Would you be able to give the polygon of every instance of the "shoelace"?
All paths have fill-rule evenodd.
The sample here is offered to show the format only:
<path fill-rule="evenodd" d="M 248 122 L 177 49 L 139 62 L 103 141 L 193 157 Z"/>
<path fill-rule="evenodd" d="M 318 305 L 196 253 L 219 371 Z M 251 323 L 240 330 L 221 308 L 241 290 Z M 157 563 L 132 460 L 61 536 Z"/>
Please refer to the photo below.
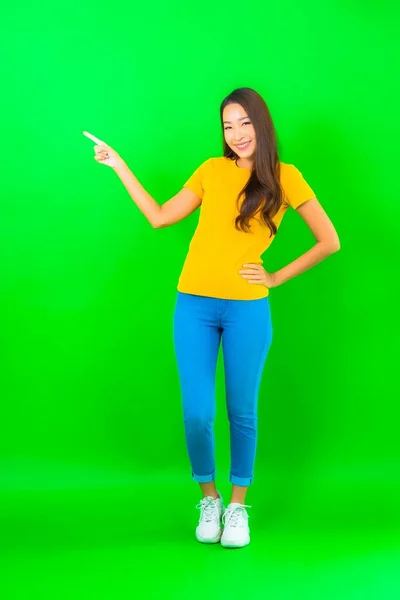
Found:
<path fill-rule="evenodd" d="M 222 521 L 225 526 L 229 524 L 229 525 L 233 527 L 242 526 L 244 522 L 244 516 L 245 508 L 251 508 L 251 506 L 249 505 L 234 506 L 236 507 L 227 508 L 225 512 L 222 517 Z"/>
<path fill-rule="evenodd" d="M 205 520 L 206 522 L 210 522 L 217 518 L 218 518 L 218 513 L 214 498 L 209 497 L 204 497 L 196 507 L 197 509 L 201 509 L 200 520 Z"/>

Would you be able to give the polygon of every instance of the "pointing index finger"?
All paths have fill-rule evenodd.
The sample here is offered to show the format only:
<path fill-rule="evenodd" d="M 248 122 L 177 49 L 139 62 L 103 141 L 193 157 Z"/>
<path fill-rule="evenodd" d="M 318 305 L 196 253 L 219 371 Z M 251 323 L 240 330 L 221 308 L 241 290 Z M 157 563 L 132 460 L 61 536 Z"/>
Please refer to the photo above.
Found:
<path fill-rule="evenodd" d="M 102 141 L 97 138 L 93 135 L 88 132 L 84 131 L 83 130 L 83 135 L 84 135 L 90 139 L 94 142 L 98 144 L 104 144 L 105 146 L 105 142 Z"/>

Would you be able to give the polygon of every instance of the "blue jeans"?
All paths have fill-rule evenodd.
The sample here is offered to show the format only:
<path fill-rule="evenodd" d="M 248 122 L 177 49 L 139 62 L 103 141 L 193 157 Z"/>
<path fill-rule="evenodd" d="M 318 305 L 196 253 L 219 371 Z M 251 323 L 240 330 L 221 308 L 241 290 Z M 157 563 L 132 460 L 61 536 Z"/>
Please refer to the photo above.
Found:
<path fill-rule="evenodd" d="M 214 438 L 215 398 L 215 380 L 217 361 L 221 339 L 223 351 L 227 409 L 230 426 L 230 456 L 231 460 L 230 483 L 246 487 L 252 483 L 256 449 L 258 393 L 264 364 L 272 341 L 272 328 L 269 297 L 252 300 L 234 300 L 187 294 L 178 291 L 174 314 L 174 343 L 182 398 L 186 443 L 192 469 L 192 476 L 195 481 L 205 483 L 215 480 Z"/>

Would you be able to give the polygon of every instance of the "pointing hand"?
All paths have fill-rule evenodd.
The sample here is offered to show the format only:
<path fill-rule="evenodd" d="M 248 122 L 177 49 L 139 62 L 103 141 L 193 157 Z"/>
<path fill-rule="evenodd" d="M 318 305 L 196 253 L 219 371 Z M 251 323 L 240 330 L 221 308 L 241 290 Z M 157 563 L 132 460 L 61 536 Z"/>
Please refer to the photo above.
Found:
<path fill-rule="evenodd" d="M 104 142 L 97 138 L 93 135 L 83 130 L 83 134 L 98 145 L 94 146 L 95 154 L 94 159 L 101 164 L 104 164 L 112 168 L 119 166 L 124 162 L 117 152 Z"/>

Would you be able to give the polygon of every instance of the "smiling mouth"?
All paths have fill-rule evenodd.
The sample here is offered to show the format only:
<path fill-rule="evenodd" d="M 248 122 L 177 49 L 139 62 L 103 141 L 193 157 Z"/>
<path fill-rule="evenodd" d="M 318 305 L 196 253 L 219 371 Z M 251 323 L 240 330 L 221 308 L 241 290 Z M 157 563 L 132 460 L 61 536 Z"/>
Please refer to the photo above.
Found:
<path fill-rule="evenodd" d="M 249 141 L 243 144 L 237 145 L 236 146 L 237 148 L 242 149 L 246 148 L 251 142 Z"/>

